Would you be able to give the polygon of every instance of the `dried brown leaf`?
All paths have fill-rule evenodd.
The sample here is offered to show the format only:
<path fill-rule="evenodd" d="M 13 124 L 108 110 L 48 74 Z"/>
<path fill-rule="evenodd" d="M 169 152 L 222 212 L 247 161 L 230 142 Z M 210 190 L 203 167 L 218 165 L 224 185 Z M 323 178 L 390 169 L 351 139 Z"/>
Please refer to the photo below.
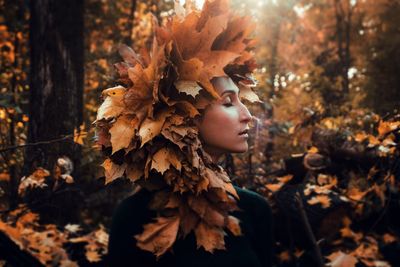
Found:
<path fill-rule="evenodd" d="M 178 231 L 180 220 L 179 216 L 174 216 L 172 217 L 157 217 L 155 222 L 144 225 L 144 229 L 143 233 L 135 236 L 137 242 L 137 246 L 144 250 L 149 251 L 156 255 L 158 257 L 162 255 L 172 246 L 176 239 Z"/>

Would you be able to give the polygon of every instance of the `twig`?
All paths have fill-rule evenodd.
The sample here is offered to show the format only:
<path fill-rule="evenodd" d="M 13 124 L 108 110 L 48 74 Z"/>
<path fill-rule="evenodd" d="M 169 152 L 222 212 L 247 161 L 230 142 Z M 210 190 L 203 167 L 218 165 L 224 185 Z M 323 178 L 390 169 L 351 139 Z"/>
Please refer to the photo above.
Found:
<path fill-rule="evenodd" d="M 35 142 L 36 143 L 29 143 L 21 145 L 12 146 L 0 149 L 0 153 L 6 152 L 12 150 L 23 148 L 30 146 L 35 146 L 39 145 L 50 144 L 54 143 L 59 142 L 73 138 L 75 136 L 72 134 L 64 136 L 63 137 L 51 140 Z"/>
<path fill-rule="evenodd" d="M 305 212 L 302 200 L 300 194 L 297 192 L 295 197 L 296 203 L 300 212 L 301 217 L 307 234 L 311 242 L 312 242 L 314 253 L 316 257 L 317 263 L 319 267 L 324 267 L 323 258 L 318 244 L 312 231 L 309 221 Z"/>

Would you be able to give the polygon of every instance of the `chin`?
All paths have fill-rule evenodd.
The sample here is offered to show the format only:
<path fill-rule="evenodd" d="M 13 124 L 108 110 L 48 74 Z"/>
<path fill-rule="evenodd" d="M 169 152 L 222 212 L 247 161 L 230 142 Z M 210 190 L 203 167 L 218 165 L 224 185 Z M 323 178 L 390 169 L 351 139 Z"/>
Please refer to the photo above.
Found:
<path fill-rule="evenodd" d="M 235 148 L 231 150 L 231 153 L 244 153 L 248 151 L 248 144 L 246 143 L 247 144 L 239 147 L 235 147 Z"/>

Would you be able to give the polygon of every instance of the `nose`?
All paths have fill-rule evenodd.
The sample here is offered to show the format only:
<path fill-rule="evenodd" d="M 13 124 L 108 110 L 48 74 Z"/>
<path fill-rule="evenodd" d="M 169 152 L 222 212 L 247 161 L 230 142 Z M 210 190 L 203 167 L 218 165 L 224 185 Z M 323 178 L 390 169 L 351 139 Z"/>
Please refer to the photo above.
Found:
<path fill-rule="evenodd" d="M 240 117 L 240 121 L 243 122 L 248 123 L 252 120 L 252 116 L 250 112 L 246 106 L 242 103 L 241 104 Z"/>

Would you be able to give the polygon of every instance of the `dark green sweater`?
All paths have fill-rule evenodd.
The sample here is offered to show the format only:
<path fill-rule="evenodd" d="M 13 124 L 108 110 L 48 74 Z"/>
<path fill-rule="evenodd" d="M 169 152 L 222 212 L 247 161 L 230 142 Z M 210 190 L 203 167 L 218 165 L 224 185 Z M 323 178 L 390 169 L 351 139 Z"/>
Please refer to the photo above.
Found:
<path fill-rule="evenodd" d="M 241 222 L 243 236 L 235 237 L 228 230 L 225 239 L 226 250 L 217 250 L 212 254 L 206 251 L 202 248 L 196 250 L 196 241 L 193 233 L 189 234 L 185 239 L 178 239 L 173 246 L 173 252 L 168 252 L 157 260 L 154 255 L 149 252 L 140 249 L 136 247 L 134 235 L 141 233 L 143 230 L 143 225 L 150 222 L 156 216 L 155 212 L 148 209 L 147 206 L 151 198 L 151 194 L 147 190 L 142 190 L 136 194 L 125 199 L 118 207 L 114 215 L 110 233 L 108 261 L 110 266 L 135 266 L 140 267 L 165 266 L 184 267 L 182 266 L 198 267 L 222 267 L 226 266 L 233 267 L 262 267 L 271 266 L 272 247 L 273 243 L 271 222 L 272 218 L 270 207 L 263 197 L 251 191 L 235 187 L 240 198 L 238 205 L 241 210 L 233 213 Z"/>

